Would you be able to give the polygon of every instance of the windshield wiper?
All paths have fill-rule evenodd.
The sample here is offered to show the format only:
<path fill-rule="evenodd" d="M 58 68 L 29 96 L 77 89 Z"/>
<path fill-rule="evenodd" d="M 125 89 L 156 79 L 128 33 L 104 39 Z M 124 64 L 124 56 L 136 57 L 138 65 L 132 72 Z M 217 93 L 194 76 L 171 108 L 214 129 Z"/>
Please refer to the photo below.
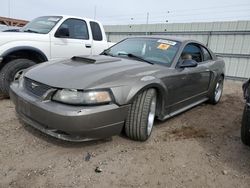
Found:
<path fill-rule="evenodd" d="M 24 32 L 36 33 L 40 33 L 34 30 L 28 29 L 23 31 Z"/>
<path fill-rule="evenodd" d="M 143 58 L 139 56 L 135 55 L 131 53 L 118 53 L 118 57 L 120 55 L 125 55 L 129 57 L 134 58 L 138 60 L 146 62 L 153 65 L 154 63 Z"/>
<path fill-rule="evenodd" d="M 107 51 L 109 50 L 105 50 L 99 55 L 105 55 L 113 57 L 115 56 Z"/>

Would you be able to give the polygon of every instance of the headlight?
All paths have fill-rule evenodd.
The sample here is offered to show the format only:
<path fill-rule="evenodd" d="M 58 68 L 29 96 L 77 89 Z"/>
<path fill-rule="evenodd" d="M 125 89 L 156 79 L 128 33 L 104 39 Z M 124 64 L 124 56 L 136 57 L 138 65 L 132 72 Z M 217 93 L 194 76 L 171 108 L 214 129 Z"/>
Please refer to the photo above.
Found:
<path fill-rule="evenodd" d="M 105 104 L 111 102 L 112 100 L 111 96 L 109 91 L 81 91 L 68 89 L 64 89 L 62 90 L 58 90 L 52 98 L 52 100 L 68 104 L 79 105 L 92 105 Z"/>

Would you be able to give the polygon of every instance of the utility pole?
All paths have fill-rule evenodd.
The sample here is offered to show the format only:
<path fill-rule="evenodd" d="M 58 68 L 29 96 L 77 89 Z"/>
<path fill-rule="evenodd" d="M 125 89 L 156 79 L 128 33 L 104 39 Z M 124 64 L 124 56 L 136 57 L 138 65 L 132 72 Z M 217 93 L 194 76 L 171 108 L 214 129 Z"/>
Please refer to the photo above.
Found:
<path fill-rule="evenodd" d="M 10 4 L 10 0 L 8 0 L 8 16 L 10 19 L 10 9 L 11 11 Z"/>
<path fill-rule="evenodd" d="M 149 12 L 147 12 L 147 21 L 146 23 L 148 26 L 149 22 Z"/>
<path fill-rule="evenodd" d="M 169 22 L 168 17 L 168 13 L 169 15 L 170 11 L 167 11 L 167 17 L 166 15 L 167 20 L 166 18 L 166 23 L 168 23 Z"/>
<path fill-rule="evenodd" d="M 130 23 L 129 28 L 132 28 L 134 18 L 132 16 L 130 19 Z"/>
<path fill-rule="evenodd" d="M 96 19 L 96 15 L 97 7 L 95 4 L 94 9 L 94 21 Z"/>
<path fill-rule="evenodd" d="M 147 18 L 146 25 L 147 25 L 146 29 L 148 29 L 149 19 L 149 12 L 147 12 Z M 146 35 L 148 35 L 148 32 L 146 30 Z"/>

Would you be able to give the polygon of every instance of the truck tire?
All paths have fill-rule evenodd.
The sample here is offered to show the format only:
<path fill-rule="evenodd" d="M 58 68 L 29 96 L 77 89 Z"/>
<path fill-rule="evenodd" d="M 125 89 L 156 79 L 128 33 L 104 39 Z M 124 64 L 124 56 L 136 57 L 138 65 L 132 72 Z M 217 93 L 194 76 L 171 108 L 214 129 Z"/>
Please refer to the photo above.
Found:
<path fill-rule="evenodd" d="M 209 103 L 214 104 L 214 105 L 218 103 L 220 100 L 223 92 L 224 78 L 223 76 L 220 76 L 216 83 L 211 95 L 209 99 Z"/>
<path fill-rule="evenodd" d="M 0 90 L 5 96 L 9 96 L 9 90 L 11 82 L 18 79 L 22 72 L 24 70 L 36 64 L 36 63 L 30 60 L 26 59 L 16 59 L 11 61 L 4 66 L 0 72 Z"/>
<path fill-rule="evenodd" d="M 125 132 L 128 137 L 134 140 L 139 141 L 143 141 L 147 140 L 150 136 L 152 131 L 154 121 L 156 110 L 157 99 L 156 94 L 156 90 L 154 89 L 148 89 L 137 96 L 131 105 L 131 107 L 129 111 L 128 116 L 125 123 Z"/>
<path fill-rule="evenodd" d="M 244 109 L 243 117 L 242 119 L 241 134 L 241 139 L 244 144 L 250 146 L 250 109 L 249 109 L 250 107 L 249 107 L 246 105 Z"/>

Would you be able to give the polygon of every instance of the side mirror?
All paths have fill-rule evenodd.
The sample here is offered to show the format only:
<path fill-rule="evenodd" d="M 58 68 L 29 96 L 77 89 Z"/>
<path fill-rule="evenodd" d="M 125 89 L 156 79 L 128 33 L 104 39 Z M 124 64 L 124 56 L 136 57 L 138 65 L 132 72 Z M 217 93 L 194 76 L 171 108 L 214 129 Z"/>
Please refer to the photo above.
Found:
<path fill-rule="evenodd" d="M 55 34 L 55 37 L 61 38 L 65 38 L 69 37 L 69 29 L 67 28 L 59 28 Z"/>
<path fill-rule="evenodd" d="M 195 60 L 186 60 L 182 61 L 182 63 L 178 66 L 181 68 L 195 67 L 199 65 L 198 64 Z"/>

